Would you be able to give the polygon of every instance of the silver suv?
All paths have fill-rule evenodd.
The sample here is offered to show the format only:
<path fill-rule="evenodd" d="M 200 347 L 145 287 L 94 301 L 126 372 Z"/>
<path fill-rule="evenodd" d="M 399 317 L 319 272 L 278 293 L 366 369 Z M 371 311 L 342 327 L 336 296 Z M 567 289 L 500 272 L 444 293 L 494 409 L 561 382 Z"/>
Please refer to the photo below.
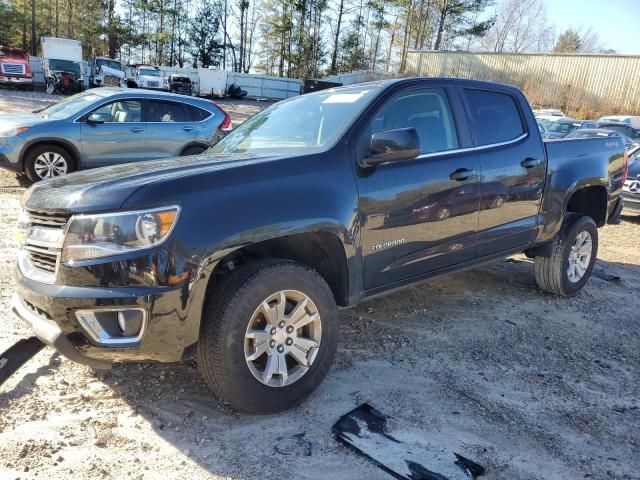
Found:
<path fill-rule="evenodd" d="M 131 162 L 203 153 L 232 128 L 230 117 L 212 101 L 168 93 L 110 87 L 93 89 L 67 98 L 56 104 L 32 113 L 8 114 L 0 117 L 0 167 L 24 173 L 33 181 L 63 175 L 77 170 Z"/>

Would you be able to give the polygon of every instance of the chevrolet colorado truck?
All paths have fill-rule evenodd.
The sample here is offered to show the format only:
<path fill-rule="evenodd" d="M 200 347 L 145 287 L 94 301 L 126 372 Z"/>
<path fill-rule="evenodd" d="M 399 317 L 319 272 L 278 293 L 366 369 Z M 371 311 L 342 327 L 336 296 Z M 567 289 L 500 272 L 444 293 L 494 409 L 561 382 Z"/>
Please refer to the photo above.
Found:
<path fill-rule="evenodd" d="M 82 171 L 34 185 L 24 194 L 17 229 L 19 243 L 14 310 L 40 339 L 70 359 L 95 368 L 104 368 L 115 362 L 142 361 L 173 362 L 195 358 L 202 377 L 215 395 L 239 409 L 260 413 L 280 411 L 299 402 L 321 384 L 335 357 L 338 335 L 337 307 L 350 307 L 366 299 L 442 274 L 522 252 L 535 259 L 535 277 L 541 290 L 565 297 L 579 292 L 590 278 L 598 250 L 598 228 L 619 215 L 627 160 L 621 138 L 597 138 L 543 142 L 529 105 L 519 89 L 503 85 L 455 79 L 418 78 L 370 83 L 315 92 L 275 104 L 244 123 L 204 154 Z"/>

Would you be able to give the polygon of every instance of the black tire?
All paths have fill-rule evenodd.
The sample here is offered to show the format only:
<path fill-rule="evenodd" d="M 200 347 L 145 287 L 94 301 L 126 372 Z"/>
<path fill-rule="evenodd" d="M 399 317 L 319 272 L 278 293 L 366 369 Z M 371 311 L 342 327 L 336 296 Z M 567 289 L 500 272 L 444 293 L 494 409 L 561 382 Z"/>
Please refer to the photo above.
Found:
<path fill-rule="evenodd" d="M 204 147 L 200 146 L 193 146 L 186 148 L 183 152 L 181 156 L 197 155 L 202 153 L 206 150 Z"/>
<path fill-rule="evenodd" d="M 314 270 L 292 261 L 268 259 L 246 264 L 230 274 L 216 289 L 204 308 L 201 333 L 196 354 L 198 370 L 208 386 L 218 398 L 240 410 L 260 414 L 275 413 L 289 408 L 299 403 L 320 385 L 332 365 L 337 347 L 338 332 L 337 311 L 333 295 L 325 280 Z M 244 342 L 246 330 L 253 314 L 261 303 L 271 295 L 283 290 L 295 290 L 304 294 L 313 301 L 321 318 L 321 329 L 320 346 L 314 360 L 306 373 L 289 385 L 275 387 L 267 385 L 255 378 L 245 360 Z"/>
<path fill-rule="evenodd" d="M 551 253 L 549 257 L 535 256 L 535 271 L 536 281 L 540 289 L 553 294 L 566 297 L 574 295 L 580 291 L 588 281 L 593 270 L 598 250 L 598 233 L 596 224 L 591 217 L 573 214 L 569 214 L 566 219 L 559 233 L 551 245 Z M 574 243 L 581 232 L 587 232 L 590 236 L 592 246 L 589 264 L 581 278 L 577 281 L 571 281 L 568 274 L 569 258 Z"/>
<path fill-rule="evenodd" d="M 55 145 L 39 145 L 30 150 L 26 155 L 24 161 L 24 172 L 32 182 L 37 182 L 43 179 L 36 171 L 36 161 L 40 155 L 50 153 L 60 155 L 66 164 L 66 170 L 64 174 L 70 173 L 76 170 L 76 164 L 72 156 L 65 148 Z"/>

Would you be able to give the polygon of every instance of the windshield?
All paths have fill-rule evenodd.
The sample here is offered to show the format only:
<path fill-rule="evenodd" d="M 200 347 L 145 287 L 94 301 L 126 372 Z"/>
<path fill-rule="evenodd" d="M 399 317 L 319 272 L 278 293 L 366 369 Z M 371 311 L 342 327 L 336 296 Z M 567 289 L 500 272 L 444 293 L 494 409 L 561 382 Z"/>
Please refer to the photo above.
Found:
<path fill-rule="evenodd" d="M 69 60 L 51 59 L 49 61 L 49 70 L 53 71 L 57 71 L 70 72 L 80 74 L 80 64 Z"/>
<path fill-rule="evenodd" d="M 338 137 L 349 124 L 371 99 L 377 87 L 373 86 L 363 86 L 328 90 L 316 93 L 304 95 L 276 104 L 256 115 L 241 125 L 209 150 L 213 153 L 265 152 L 270 149 L 284 154 L 288 150 L 320 150 L 336 141 Z"/>
<path fill-rule="evenodd" d="M 27 54 L 14 50 L 8 48 L 4 48 L 0 47 L 0 58 L 8 58 L 19 59 L 23 60 L 27 58 Z"/>
<path fill-rule="evenodd" d="M 96 62 L 96 67 L 99 68 L 102 66 L 106 66 L 110 68 L 118 70 L 122 70 L 122 66 L 120 62 L 116 60 L 106 59 L 97 59 Z"/>
<path fill-rule="evenodd" d="M 98 100 L 103 98 L 108 94 L 98 94 L 96 90 L 90 90 L 85 92 L 79 93 L 66 98 L 60 102 L 47 107 L 37 112 L 37 113 L 45 118 L 56 119 L 64 119 L 78 113 L 82 110 Z"/>
<path fill-rule="evenodd" d="M 140 74 L 138 75 L 154 76 L 158 77 L 160 75 L 159 74 L 158 70 L 149 68 L 151 69 L 139 69 L 138 73 Z"/>

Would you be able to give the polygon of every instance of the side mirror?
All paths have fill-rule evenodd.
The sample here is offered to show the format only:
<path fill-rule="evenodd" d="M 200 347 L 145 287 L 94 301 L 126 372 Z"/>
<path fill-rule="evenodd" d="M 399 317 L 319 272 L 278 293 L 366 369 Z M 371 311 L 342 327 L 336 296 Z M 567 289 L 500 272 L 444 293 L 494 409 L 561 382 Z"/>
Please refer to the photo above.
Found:
<path fill-rule="evenodd" d="M 104 119 L 103 118 L 100 114 L 93 113 L 87 117 L 86 122 L 91 125 L 103 124 L 104 123 Z"/>
<path fill-rule="evenodd" d="M 415 128 L 410 127 L 382 131 L 375 133 L 371 136 L 371 151 L 370 156 L 361 160 L 361 165 L 367 167 L 373 167 L 382 164 L 409 160 L 413 160 L 422 153 L 420 140 L 417 132 Z"/>

